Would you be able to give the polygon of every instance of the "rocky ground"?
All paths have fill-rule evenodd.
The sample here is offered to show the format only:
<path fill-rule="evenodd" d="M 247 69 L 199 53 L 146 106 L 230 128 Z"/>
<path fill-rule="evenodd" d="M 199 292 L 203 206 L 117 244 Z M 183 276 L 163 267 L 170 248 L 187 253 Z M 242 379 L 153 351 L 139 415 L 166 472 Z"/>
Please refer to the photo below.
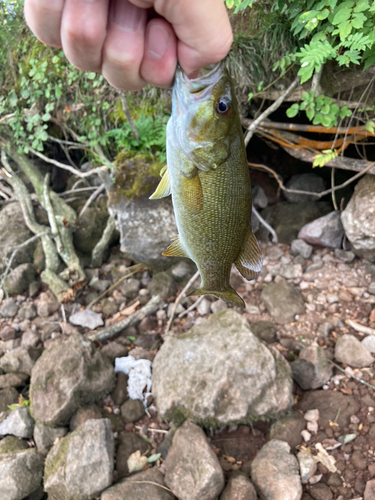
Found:
<path fill-rule="evenodd" d="M 197 298 L 186 298 L 179 303 L 170 333 L 164 333 L 177 294 L 195 271 L 187 262 L 178 262 L 168 271 L 151 275 L 146 271 L 129 278 L 93 305 L 89 317 L 81 311 L 122 275 L 130 262 L 114 251 L 109 261 L 99 269 L 86 269 L 91 281 L 73 304 L 59 305 L 49 291 L 42 288 L 32 299 L 27 292 L 2 301 L 0 308 L 0 482 L 1 500 L 75 499 L 128 500 L 150 498 L 191 500 L 282 499 L 288 500 L 375 499 L 375 376 L 374 371 L 375 333 L 375 266 L 343 250 L 314 249 L 298 240 L 290 245 L 263 243 L 264 267 L 256 282 L 247 283 L 234 271 L 231 282 L 247 303 L 246 311 L 229 309 L 223 302 L 206 296 L 193 310 L 187 311 Z M 135 327 L 129 327 L 111 341 L 93 344 L 87 340 L 88 334 L 115 323 L 146 304 L 158 292 L 166 304 Z M 130 363 L 124 372 L 115 360 L 125 356 Z M 148 386 L 150 367 L 153 371 L 153 387 Z"/>

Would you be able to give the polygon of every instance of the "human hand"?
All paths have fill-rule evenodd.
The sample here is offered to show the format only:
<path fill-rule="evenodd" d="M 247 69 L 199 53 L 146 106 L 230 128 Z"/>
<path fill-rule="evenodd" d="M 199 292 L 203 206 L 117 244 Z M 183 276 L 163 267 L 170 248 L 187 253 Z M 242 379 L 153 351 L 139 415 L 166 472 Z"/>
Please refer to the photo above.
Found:
<path fill-rule="evenodd" d="M 36 36 L 45 44 L 55 47 L 62 47 L 69 61 L 78 68 L 86 71 L 97 72 L 101 71 L 110 84 L 122 90 L 139 90 L 147 83 L 164 88 L 170 87 L 173 81 L 177 60 L 188 76 L 206 65 L 218 62 L 226 56 L 232 43 L 232 32 L 223 0 L 25 0 L 25 15 L 27 23 Z"/>

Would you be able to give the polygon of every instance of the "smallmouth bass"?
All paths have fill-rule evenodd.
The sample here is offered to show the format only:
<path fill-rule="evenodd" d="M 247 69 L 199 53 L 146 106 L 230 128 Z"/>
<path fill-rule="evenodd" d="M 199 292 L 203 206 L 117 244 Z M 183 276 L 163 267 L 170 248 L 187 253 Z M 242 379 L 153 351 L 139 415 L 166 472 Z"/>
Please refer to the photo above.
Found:
<path fill-rule="evenodd" d="M 172 113 L 167 126 L 167 166 L 161 170 L 162 179 L 151 199 L 156 199 L 171 195 L 174 209 L 178 233 L 173 242 L 162 255 L 187 257 L 194 261 L 200 273 L 202 285 L 190 295 L 213 295 L 239 307 L 245 307 L 245 303 L 230 285 L 230 273 L 233 262 L 244 279 L 254 279 L 262 268 L 262 256 L 259 246 L 250 226 L 252 205 L 250 178 L 243 136 L 233 83 L 220 62 L 205 68 L 197 78 L 189 79 L 179 67 L 176 72 L 172 98 Z"/>

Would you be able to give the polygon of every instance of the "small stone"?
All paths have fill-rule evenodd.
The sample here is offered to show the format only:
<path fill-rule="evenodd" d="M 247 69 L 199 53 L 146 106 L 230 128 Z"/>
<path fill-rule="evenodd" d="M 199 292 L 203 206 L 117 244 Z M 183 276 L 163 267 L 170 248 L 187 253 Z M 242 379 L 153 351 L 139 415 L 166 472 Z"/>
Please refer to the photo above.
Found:
<path fill-rule="evenodd" d="M 317 468 L 317 464 L 313 456 L 310 452 L 304 451 L 300 451 L 297 455 L 298 463 L 299 461 L 300 472 L 302 484 L 308 484 L 309 480 L 315 473 Z"/>
<path fill-rule="evenodd" d="M 127 387 L 128 379 L 128 375 L 121 371 L 119 371 L 116 375 L 116 384 L 114 389 L 111 394 L 113 400 L 116 406 L 121 406 L 128 398 L 128 392 Z"/>
<path fill-rule="evenodd" d="M 337 340 L 335 347 L 335 352 L 334 354 L 337 361 L 344 363 L 352 367 L 357 368 L 362 368 L 370 365 L 374 362 L 374 358 L 366 348 L 357 338 L 352 335 L 345 334 Z"/>
<path fill-rule="evenodd" d="M 26 320 L 24 319 L 30 320 L 34 319 L 37 315 L 37 310 L 34 304 L 32 303 L 26 303 L 21 307 L 19 311 L 18 316 L 20 320 L 21 321 Z"/>
<path fill-rule="evenodd" d="M 217 457 L 211 448 L 203 431 L 195 424 L 191 421 L 187 420 L 175 433 L 172 444 L 164 464 L 166 472 L 165 477 L 165 482 L 179 500 L 213 500 L 222 492 L 224 485 L 224 475 Z"/>
<path fill-rule="evenodd" d="M 301 350 L 299 354 L 299 359 L 291 363 L 292 372 L 293 378 L 303 390 L 317 389 L 325 384 L 332 377 L 332 368 L 328 361 L 324 351 L 317 345 L 312 345 Z"/>
<path fill-rule="evenodd" d="M 313 484 L 310 488 L 309 492 L 311 496 L 314 500 L 332 500 L 333 498 L 333 494 L 330 488 L 325 484 L 321 483 L 316 483 L 318 484 Z"/>
<path fill-rule="evenodd" d="M 157 323 L 155 319 L 152 317 L 148 316 L 144 318 L 143 318 L 139 324 L 139 330 L 141 333 L 154 331 L 157 327 Z M 179 313 L 184 311 L 185 310 L 181 304 L 180 303 L 177 307 L 176 312 Z"/>
<path fill-rule="evenodd" d="M 42 423 L 36 423 L 33 436 L 37 448 L 39 452 L 44 455 L 47 455 L 49 451 L 52 447 L 56 439 L 62 438 L 67 434 L 68 430 L 66 427 L 60 428 L 55 428 L 41 424 Z"/>
<path fill-rule="evenodd" d="M 12 299 L 7 299 L 3 301 L 3 304 L 0 308 L 0 315 L 1 317 L 10 318 L 15 317 L 18 311 L 18 307 L 14 300 Z"/>
<path fill-rule="evenodd" d="M 316 422 L 319 420 L 320 414 L 318 409 L 311 409 L 306 412 L 305 413 L 303 417 L 307 422 Z"/>
<path fill-rule="evenodd" d="M 290 447 L 286 442 L 277 440 L 271 440 L 263 446 L 251 464 L 251 478 L 262 498 L 282 500 L 300 500 L 302 493 L 302 487 L 299 472 L 298 460 L 294 456 L 290 454 Z"/>
<path fill-rule="evenodd" d="M 102 347 L 101 352 L 107 356 L 114 365 L 114 363 L 116 358 L 119 357 L 123 357 L 127 355 L 128 351 L 127 347 L 115 341 L 112 341 Z"/>
<path fill-rule="evenodd" d="M 29 284 L 35 280 L 35 270 L 34 266 L 30 263 L 24 263 L 12 269 L 6 279 L 5 284 L 6 289 L 10 295 L 17 295 L 22 293 L 27 290 L 28 290 Z"/>
<path fill-rule="evenodd" d="M 40 284 L 39 282 L 35 280 L 29 284 L 29 296 L 30 298 L 34 298 L 38 293 L 40 288 Z"/>
<path fill-rule="evenodd" d="M 198 305 L 197 308 L 198 313 L 202 316 L 204 316 L 208 314 L 210 312 L 211 308 L 211 303 L 208 299 L 204 298 L 203 299 Z"/>
<path fill-rule="evenodd" d="M 289 415 L 277 421 L 271 426 L 270 431 L 270 440 L 276 440 L 283 441 L 287 442 L 292 449 L 296 448 L 297 446 L 301 444 L 302 438 L 301 433 L 305 427 L 305 422 L 303 418 L 297 413 L 293 413 L 292 415 Z"/>
<path fill-rule="evenodd" d="M 301 239 L 296 239 L 291 242 L 291 254 L 294 255 L 301 255 L 304 259 L 308 259 L 310 258 L 313 251 L 313 247 Z"/>
<path fill-rule="evenodd" d="M 31 371 L 37 359 L 41 353 L 41 350 L 37 349 L 28 348 L 22 347 L 17 347 L 4 355 L 0 360 L 0 366 L 5 373 L 23 372 L 31 376 Z"/>
<path fill-rule="evenodd" d="M 297 237 L 304 240 L 309 244 L 333 248 L 341 248 L 342 241 L 344 234 L 344 230 L 340 216 L 340 211 L 334 211 L 313 221 L 302 227 Z"/>
<path fill-rule="evenodd" d="M 366 457 L 363 454 L 360 450 L 355 450 L 352 454 L 350 460 L 355 469 L 362 470 L 366 470 L 368 465 Z"/>
<path fill-rule="evenodd" d="M 145 414 L 145 410 L 142 401 L 135 399 L 137 400 L 128 399 L 121 407 L 121 414 L 125 422 L 132 423 L 136 422 L 142 418 Z"/>
<path fill-rule="evenodd" d="M 217 300 L 213 302 L 212 301 L 210 308 L 211 306 L 211 312 L 214 314 L 219 312 L 228 307 L 225 301 L 223 300 Z"/>
<path fill-rule="evenodd" d="M 159 295 L 163 299 L 168 299 L 174 292 L 176 288 L 176 283 L 173 277 L 166 272 L 160 272 L 154 274 L 150 283 L 149 288 L 151 295 Z"/>
<path fill-rule="evenodd" d="M 0 389 L 6 389 L 4 388 L 14 387 L 14 388 L 26 385 L 26 383 L 30 376 L 24 373 L 6 373 L 8 374 L 0 375 Z"/>
<path fill-rule="evenodd" d="M 173 266 L 173 267 L 171 271 L 172 275 L 176 278 L 180 280 L 191 274 L 191 267 L 187 262 L 183 261 L 182 261 Z"/>
<path fill-rule="evenodd" d="M 35 348 L 41 341 L 41 336 L 37 333 L 31 330 L 28 330 L 22 335 L 21 346 L 27 349 L 30 348 Z"/>
<path fill-rule="evenodd" d="M 259 307 L 253 304 L 247 303 L 245 301 L 246 305 L 246 312 L 249 314 L 253 315 L 257 315 L 261 314 Z"/>
<path fill-rule="evenodd" d="M 341 260 L 346 263 L 352 263 L 356 256 L 354 252 L 350 251 L 346 251 L 338 248 L 337 247 L 334 251 L 335 256 Z"/>
<path fill-rule="evenodd" d="M 15 339 L 17 336 L 17 334 L 16 330 L 8 325 L 5 325 L 0 331 L 0 339 L 4 341 Z"/>
<path fill-rule="evenodd" d="M 134 278 L 130 278 L 126 280 L 118 287 L 123 295 L 130 300 L 135 298 L 138 294 L 141 284 L 140 280 Z"/>
<path fill-rule="evenodd" d="M 115 315 L 118 311 L 118 306 L 114 300 L 109 298 L 102 301 L 102 313 L 105 318 L 109 318 Z"/>
<path fill-rule="evenodd" d="M 88 328 L 94 330 L 100 326 L 103 326 L 104 324 L 101 314 L 95 313 L 94 311 L 87 309 L 83 310 L 70 316 L 69 321 L 72 325 Z"/>
<path fill-rule="evenodd" d="M 303 314 L 305 311 L 304 301 L 298 289 L 293 285 L 283 280 L 279 282 L 267 285 L 263 290 L 261 294 L 261 299 L 265 304 L 269 313 L 277 322 L 282 324 L 294 321 L 296 314 Z"/>
<path fill-rule="evenodd" d="M 134 432 L 122 432 L 118 438 L 118 443 L 116 451 L 116 470 L 118 478 L 120 478 L 127 475 L 129 472 L 127 461 L 131 454 L 139 450 L 142 455 L 149 451 L 151 448 L 150 444 L 148 443 Z"/>
<path fill-rule="evenodd" d="M 53 293 L 49 290 L 40 294 L 37 306 L 37 311 L 39 316 L 43 317 L 47 317 L 60 309 L 60 305 Z"/>
<path fill-rule="evenodd" d="M 325 322 L 321 324 L 320 324 L 318 328 L 318 332 L 322 337 L 327 338 L 329 334 L 333 331 L 334 327 L 331 322 Z"/>
<path fill-rule="evenodd" d="M 175 310 L 175 306 L 174 303 L 170 303 L 168 306 L 167 311 L 167 315 L 169 319 L 174 311 L 175 316 L 185 311 L 185 308 L 179 303 Z M 144 330 L 142 331 L 148 331 L 146 330 L 148 329 Z"/>
<path fill-rule="evenodd" d="M 20 500 L 24 499 L 38 489 L 42 482 L 43 476 L 44 457 L 34 449 L 17 451 L 10 453 L 0 454 L 0 488 L 2 500 Z"/>
<path fill-rule="evenodd" d="M 277 338 L 276 335 L 278 328 L 274 323 L 267 321 L 259 321 L 251 324 L 250 328 L 252 332 L 264 341 L 269 344 L 276 342 Z"/>
<path fill-rule="evenodd" d="M 306 442 L 310 441 L 311 437 L 311 433 L 309 431 L 305 430 L 303 430 L 302 432 L 301 430 L 301 435 L 304 441 Z"/>
<path fill-rule="evenodd" d="M 373 335 L 369 335 L 362 340 L 361 343 L 370 353 L 375 353 L 375 336 Z"/>
<path fill-rule="evenodd" d="M 312 192 L 319 193 L 326 189 L 326 184 L 323 178 L 319 176 L 314 173 L 305 173 L 303 174 L 297 174 L 292 176 L 286 184 L 286 188 L 293 190 Z M 308 194 L 296 193 L 285 191 L 284 190 L 283 194 L 288 201 L 294 203 L 310 201 L 316 201 L 316 196 Z"/>
<path fill-rule="evenodd" d="M 364 500 L 375 500 L 375 479 L 371 479 L 373 480 L 367 481 L 366 486 L 364 493 Z"/>
<path fill-rule="evenodd" d="M 69 426 L 71 431 L 75 431 L 77 429 L 87 421 L 96 419 L 97 420 L 102 419 L 103 415 L 101 409 L 96 405 L 92 405 L 88 406 L 84 406 L 80 408 L 74 415 L 71 419 Z"/>
<path fill-rule="evenodd" d="M 309 273 L 311 273 L 319 270 L 324 266 L 324 262 L 321 260 L 314 262 L 307 267 L 305 271 L 305 275 L 307 275 Z M 307 280 L 307 277 L 306 278 Z"/>
<path fill-rule="evenodd" d="M 244 474 L 239 472 L 234 472 L 231 476 L 225 488 L 220 497 L 220 500 L 257 500 L 257 496 L 255 488 L 248 477 Z"/>
<path fill-rule="evenodd" d="M 134 342 L 134 345 L 141 348 L 150 350 L 160 346 L 161 341 L 161 337 L 160 334 L 144 333 L 143 333 L 138 336 Z"/>
<path fill-rule="evenodd" d="M 11 411 L 4 421 L 0 425 L 0 435 L 6 435 L 10 434 L 22 438 L 31 438 L 33 434 L 34 426 L 34 419 L 30 416 L 30 412 L 28 407 L 20 407 Z"/>

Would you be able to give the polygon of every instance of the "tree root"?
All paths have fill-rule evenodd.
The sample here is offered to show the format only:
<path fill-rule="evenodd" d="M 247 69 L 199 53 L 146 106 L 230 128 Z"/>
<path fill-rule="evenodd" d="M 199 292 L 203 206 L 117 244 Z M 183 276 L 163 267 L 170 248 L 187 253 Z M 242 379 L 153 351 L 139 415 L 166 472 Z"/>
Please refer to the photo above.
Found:
<path fill-rule="evenodd" d="M 108 246 L 114 231 L 115 231 L 115 221 L 110 215 L 107 222 L 107 223 L 101 238 L 95 246 L 92 252 L 92 266 L 96 268 L 101 266 L 103 261 L 103 257 L 104 253 Z"/>

